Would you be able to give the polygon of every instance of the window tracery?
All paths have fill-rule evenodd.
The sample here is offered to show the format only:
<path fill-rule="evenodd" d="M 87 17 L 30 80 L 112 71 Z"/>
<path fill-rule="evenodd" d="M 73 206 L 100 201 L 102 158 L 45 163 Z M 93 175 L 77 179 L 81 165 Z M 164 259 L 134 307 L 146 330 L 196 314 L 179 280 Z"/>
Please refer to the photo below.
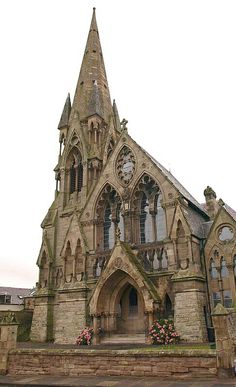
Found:
<path fill-rule="evenodd" d="M 216 267 L 215 262 L 213 258 L 211 258 L 210 263 L 210 274 L 212 279 L 217 279 L 218 277 L 218 272 Z"/>
<path fill-rule="evenodd" d="M 157 183 L 148 175 L 144 174 L 137 184 L 133 194 L 132 203 L 133 208 L 136 213 L 139 214 L 139 228 L 138 235 L 139 233 L 138 243 L 142 244 L 149 243 L 162 240 L 166 238 L 166 219 L 165 210 L 161 207 L 162 197 L 161 192 L 159 187 Z"/>
<path fill-rule="evenodd" d="M 219 250 L 215 249 L 210 260 L 209 265 L 209 270 L 211 279 L 212 299 L 213 306 L 215 307 L 219 302 L 227 308 L 232 307 L 232 293 L 230 287 L 230 283 L 229 279 L 230 275 L 230 270 L 227 266 L 226 260 L 224 256 L 219 257 Z"/>
<path fill-rule="evenodd" d="M 116 168 L 117 174 L 118 177 L 121 182 L 122 183 L 127 186 L 129 184 L 133 177 L 135 170 L 135 158 L 133 153 L 129 147 L 125 146 L 124 146 L 119 153 L 118 157 L 117 158 Z"/>
<path fill-rule="evenodd" d="M 124 240 L 124 224 L 122 212 L 122 202 L 120 197 L 115 189 L 111 185 L 107 184 L 104 188 L 99 197 L 96 208 L 97 218 L 98 222 L 97 231 L 97 241 L 103 241 L 101 246 L 99 242 L 97 245 L 98 249 L 103 250 L 109 250 L 113 248 L 115 241 L 115 233 L 117 225 L 120 228 L 121 234 L 120 240 Z"/>
<path fill-rule="evenodd" d="M 67 169 L 69 176 L 69 180 L 68 185 L 69 193 L 71 194 L 75 192 L 79 192 L 82 190 L 83 182 L 83 170 L 82 157 L 80 151 L 75 146 L 70 153 L 70 154 L 67 160 Z"/>
<path fill-rule="evenodd" d="M 222 278 L 229 277 L 229 273 L 228 269 L 226 265 L 226 261 L 225 261 L 224 257 L 221 257 L 220 268 L 221 279 Z"/>

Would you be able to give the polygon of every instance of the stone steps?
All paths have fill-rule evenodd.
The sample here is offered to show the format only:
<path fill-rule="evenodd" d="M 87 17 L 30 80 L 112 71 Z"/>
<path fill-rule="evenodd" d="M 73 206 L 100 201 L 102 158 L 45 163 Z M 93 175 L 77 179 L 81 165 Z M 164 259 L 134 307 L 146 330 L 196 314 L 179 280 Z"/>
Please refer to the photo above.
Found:
<path fill-rule="evenodd" d="M 125 334 L 119 333 L 121 334 L 113 334 L 109 336 L 105 336 L 105 337 L 101 339 L 101 344 L 145 344 L 145 335 L 144 333 L 134 334 Z"/>

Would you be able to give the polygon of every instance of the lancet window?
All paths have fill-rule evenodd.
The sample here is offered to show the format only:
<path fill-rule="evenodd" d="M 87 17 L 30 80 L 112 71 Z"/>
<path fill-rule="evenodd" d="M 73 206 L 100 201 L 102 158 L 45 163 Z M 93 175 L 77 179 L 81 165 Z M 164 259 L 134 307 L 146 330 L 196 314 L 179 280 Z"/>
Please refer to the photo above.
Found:
<path fill-rule="evenodd" d="M 225 257 L 223 256 L 220 257 L 218 249 L 215 249 L 210 260 L 210 266 L 209 268 L 211 280 L 212 300 L 213 306 L 220 302 L 227 308 L 232 307 L 232 296 L 230 276 L 230 270 L 232 270 L 227 267 L 227 263 Z"/>
<path fill-rule="evenodd" d="M 221 278 L 229 277 L 229 273 L 228 269 L 226 265 L 226 261 L 225 261 L 224 257 L 221 257 L 220 268 L 221 274 Z"/>
<path fill-rule="evenodd" d="M 119 227 L 121 234 L 120 239 L 124 241 L 124 224 L 122 210 L 122 204 L 121 199 L 116 190 L 111 186 L 107 184 L 100 195 L 98 200 L 96 209 L 97 215 L 98 224 L 97 229 L 97 248 L 100 250 L 108 250 L 112 249 L 115 243 L 115 237 L 116 227 Z M 100 245 L 100 240 L 102 242 Z"/>
<path fill-rule="evenodd" d="M 212 279 L 214 279 L 218 278 L 218 272 L 216 267 L 215 262 L 213 258 L 211 258 L 210 263 L 210 274 Z"/>
<path fill-rule="evenodd" d="M 141 244 L 149 243 L 163 240 L 166 236 L 166 220 L 165 211 L 161 205 L 162 197 L 160 189 L 156 182 L 148 175 L 146 173 L 140 180 L 137 185 L 133 195 L 133 206 L 135 210 L 139 217 L 138 231 L 137 236 L 139 234 L 137 242 Z"/>
<path fill-rule="evenodd" d="M 149 202 L 147 197 L 145 193 L 143 191 L 142 195 L 140 207 L 140 240 L 141 244 L 151 242 L 153 242 L 154 238 L 153 233 L 153 228 L 152 217 L 150 213 Z"/>
<path fill-rule="evenodd" d="M 67 163 L 67 169 L 69 177 L 69 181 L 68 184 L 69 188 L 69 193 L 71 194 L 74 192 L 80 192 L 82 188 L 83 184 L 83 167 L 81 154 L 78 148 L 73 148 L 68 158 Z"/>
<path fill-rule="evenodd" d="M 80 239 L 78 239 L 75 251 L 75 276 L 77 280 L 81 280 L 82 273 L 84 272 L 83 261 L 82 248 Z"/>
<path fill-rule="evenodd" d="M 68 240 L 65 253 L 65 281 L 67 282 L 71 282 L 73 277 L 73 258 L 71 250 L 70 242 Z"/>
<path fill-rule="evenodd" d="M 108 202 L 105 209 L 104 218 L 104 248 L 105 250 L 110 249 L 114 246 L 115 230 L 114 231 L 115 226 L 113 221 L 112 220 L 112 215 L 111 206 L 109 202 Z"/>

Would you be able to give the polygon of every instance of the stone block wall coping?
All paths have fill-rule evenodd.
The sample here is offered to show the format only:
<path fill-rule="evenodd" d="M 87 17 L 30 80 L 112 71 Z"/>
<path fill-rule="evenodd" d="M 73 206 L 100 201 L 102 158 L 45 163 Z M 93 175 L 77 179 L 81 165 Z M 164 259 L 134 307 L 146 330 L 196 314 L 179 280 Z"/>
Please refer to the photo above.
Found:
<path fill-rule="evenodd" d="M 88 349 L 59 349 L 46 348 L 42 349 L 14 349 L 10 350 L 9 354 L 32 355 L 62 356 L 73 356 L 84 355 L 92 357 L 97 357 L 95 356 L 104 357 L 115 357 L 134 357 L 141 358 L 160 357 L 193 358 L 191 357 L 212 358 L 216 358 L 216 350 L 212 349 L 203 350 L 199 349 L 169 350 L 151 350 L 142 350 L 110 350 Z"/>

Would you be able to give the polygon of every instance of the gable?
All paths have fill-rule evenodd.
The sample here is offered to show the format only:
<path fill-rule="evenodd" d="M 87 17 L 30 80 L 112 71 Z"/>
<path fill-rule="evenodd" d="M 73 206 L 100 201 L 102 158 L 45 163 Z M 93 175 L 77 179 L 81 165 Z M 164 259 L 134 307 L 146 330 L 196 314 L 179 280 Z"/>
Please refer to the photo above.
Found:
<path fill-rule="evenodd" d="M 236 221 L 223 205 L 221 206 L 210 228 L 205 247 L 206 254 L 209 255 L 214 247 L 214 246 L 218 246 L 221 251 L 227 250 L 229 254 L 235 249 L 236 245 Z M 228 237 L 226 236 L 228 232 Z M 223 236 L 222 231 L 224 234 Z"/>
<path fill-rule="evenodd" d="M 60 256 L 64 256 L 65 255 L 65 251 L 67 247 L 67 243 L 70 242 L 71 252 L 73 256 L 75 253 L 76 248 L 78 240 L 79 239 L 81 243 L 82 251 L 86 253 L 87 248 L 85 235 L 83 233 L 82 228 L 78 220 L 77 214 L 73 214 L 72 218 L 71 218 L 69 226 L 67 231 L 65 235 L 64 241 L 60 252 Z"/>
<path fill-rule="evenodd" d="M 91 217 L 95 212 L 95 205 L 100 193 L 105 185 L 108 184 L 112 185 L 121 197 L 131 196 L 136 186 L 140 179 L 145 173 L 153 178 L 157 183 L 162 194 L 163 202 L 173 202 L 179 196 L 179 192 L 174 185 L 170 182 L 165 174 L 160 169 L 150 158 L 141 147 L 138 146 L 128 134 L 124 134 L 119 140 L 114 149 L 101 174 L 97 182 L 92 191 L 89 195 L 80 219 L 83 221 L 87 220 L 87 216 L 84 215 L 89 213 Z M 132 151 L 134 160 L 135 167 L 134 168 L 134 174 L 128 184 L 123 183 L 119 177 L 119 173 L 117 165 L 119 155 L 125 145 L 130 150 Z"/>

